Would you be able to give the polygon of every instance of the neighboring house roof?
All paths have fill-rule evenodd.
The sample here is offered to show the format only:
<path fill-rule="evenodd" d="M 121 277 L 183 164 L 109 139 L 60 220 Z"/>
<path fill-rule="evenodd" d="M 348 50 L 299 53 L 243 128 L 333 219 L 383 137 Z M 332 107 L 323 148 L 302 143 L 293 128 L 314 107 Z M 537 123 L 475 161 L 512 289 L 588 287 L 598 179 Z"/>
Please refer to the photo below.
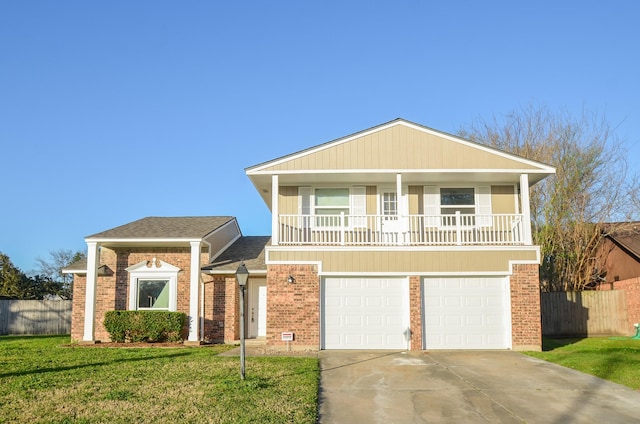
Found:
<path fill-rule="evenodd" d="M 62 269 L 62 274 L 83 274 L 87 272 L 87 262 L 86 258 L 77 261 L 73 263 Z M 112 271 L 106 265 L 102 265 L 98 267 L 98 275 L 103 276 L 112 275 Z"/>
<path fill-rule="evenodd" d="M 638 261 L 640 261 L 640 222 L 632 222 L 625 225 L 620 229 L 611 232 L 606 236 L 609 238 L 621 248 Z"/>
<path fill-rule="evenodd" d="M 133 239 L 202 239 L 220 227 L 235 219 L 234 217 L 228 216 L 209 216 L 207 217 L 148 217 L 86 237 L 87 240 L 101 239 L 116 239 L 120 240 Z"/>
<path fill-rule="evenodd" d="M 271 236 L 245 236 L 240 238 L 209 264 L 202 267 L 202 270 L 214 274 L 234 274 L 241 262 L 244 262 L 250 273 L 266 273 L 267 269 L 265 261 L 265 248 L 270 242 Z"/>
<path fill-rule="evenodd" d="M 271 175 L 279 175 L 279 184 L 290 185 L 347 182 L 354 184 L 365 184 L 371 181 L 378 181 L 401 172 L 405 183 L 471 180 L 479 182 L 518 182 L 521 174 L 528 174 L 530 186 L 554 173 L 556 169 L 551 166 L 439 131 L 400 118 L 381 125 L 244 169 L 269 207 L 271 207 Z"/>

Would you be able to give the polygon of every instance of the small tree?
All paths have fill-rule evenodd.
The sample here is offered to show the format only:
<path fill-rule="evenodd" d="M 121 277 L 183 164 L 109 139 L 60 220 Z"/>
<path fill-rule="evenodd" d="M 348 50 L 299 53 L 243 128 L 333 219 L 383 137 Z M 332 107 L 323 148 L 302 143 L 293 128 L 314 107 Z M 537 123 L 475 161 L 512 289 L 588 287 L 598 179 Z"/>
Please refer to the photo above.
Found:
<path fill-rule="evenodd" d="M 64 299 L 71 299 L 73 292 L 73 275 L 63 273 L 62 270 L 66 267 L 86 257 L 85 253 L 79 251 L 75 252 L 65 249 L 49 250 L 49 259 L 46 260 L 40 257 L 36 258 L 37 266 L 36 274 L 43 281 L 47 280 L 52 289 L 59 288 L 55 294 Z"/>
<path fill-rule="evenodd" d="M 610 126 L 603 117 L 583 111 L 577 119 L 565 113 L 553 113 L 545 107 L 531 106 L 511 112 L 501 119 L 494 118 L 490 121 L 480 121 L 460 132 L 462 136 L 524 157 L 553 165 L 557 168 L 557 173 L 531 188 L 531 203 L 532 225 L 535 242 L 541 246 L 542 264 L 540 269 L 542 289 L 548 291 L 583 290 L 599 280 L 602 267 L 598 260 L 597 251 L 603 237 L 603 224 L 611 221 L 622 222 L 637 218 L 639 185 L 636 178 L 628 178 L 625 146 L 615 137 Z M 613 231 L 619 226 L 607 226 Z"/>

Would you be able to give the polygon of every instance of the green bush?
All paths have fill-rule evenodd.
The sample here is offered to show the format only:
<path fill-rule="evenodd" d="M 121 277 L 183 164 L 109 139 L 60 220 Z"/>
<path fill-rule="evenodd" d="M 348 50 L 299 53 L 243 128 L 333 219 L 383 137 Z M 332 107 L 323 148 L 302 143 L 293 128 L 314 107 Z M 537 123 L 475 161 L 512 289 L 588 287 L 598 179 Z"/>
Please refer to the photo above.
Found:
<path fill-rule="evenodd" d="M 105 313 L 104 325 L 112 341 L 117 342 L 177 342 L 182 341 L 182 330 L 186 320 L 186 314 L 178 312 L 158 311 L 109 311 Z"/>

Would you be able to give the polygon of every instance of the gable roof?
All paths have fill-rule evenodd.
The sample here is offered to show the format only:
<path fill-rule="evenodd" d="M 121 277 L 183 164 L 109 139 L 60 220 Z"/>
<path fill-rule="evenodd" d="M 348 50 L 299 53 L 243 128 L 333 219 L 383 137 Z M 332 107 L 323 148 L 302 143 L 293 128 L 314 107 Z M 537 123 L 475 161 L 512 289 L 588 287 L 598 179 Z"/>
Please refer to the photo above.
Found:
<path fill-rule="evenodd" d="M 87 241 L 122 240 L 122 241 L 133 240 L 199 240 L 204 238 L 212 232 L 230 222 L 235 220 L 235 217 L 225 216 L 210 216 L 206 217 L 148 217 L 85 237 Z"/>
<path fill-rule="evenodd" d="M 271 188 L 271 175 L 278 174 L 282 184 L 311 184 L 330 180 L 332 174 L 346 176 L 354 184 L 381 180 L 392 174 L 402 173 L 405 183 L 433 181 L 485 181 L 518 182 L 520 174 L 528 174 L 531 186 L 556 170 L 551 166 L 458 137 L 399 118 L 369 129 L 247 168 L 246 172 L 269 206 L 270 200 L 267 195 Z"/>
<path fill-rule="evenodd" d="M 270 244 L 271 236 L 245 236 L 240 238 L 209 264 L 202 267 L 202 271 L 208 271 L 213 274 L 234 274 L 241 262 L 244 262 L 250 273 L 266 274 L 267 268 L 265 260 L 265 247 Z"/>
<path fill-rule="evenodd" d="M 637 261 L 640 261 L 640 222 L 633 222 L 626 225 L 621 229 L 613 231 L 606 236 L 611 239 L 611 240 Z"/>

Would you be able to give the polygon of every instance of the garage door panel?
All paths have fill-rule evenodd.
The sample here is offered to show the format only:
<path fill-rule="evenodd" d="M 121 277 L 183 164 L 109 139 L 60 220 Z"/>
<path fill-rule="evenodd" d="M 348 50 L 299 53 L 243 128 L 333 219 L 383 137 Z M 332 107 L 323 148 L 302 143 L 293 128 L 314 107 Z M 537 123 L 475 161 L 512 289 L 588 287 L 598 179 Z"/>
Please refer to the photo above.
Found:
<path fill-rule="evenodd" d="M 423 283 L 423 315 L 424 319 L 423 336 L 426 349 L 504 349 L 509 347 L 510 343 L 508 312 L 508 279 L 504 277 L 455 278 L 424 278 Z"/>
<path fill-rule="evenodd" d="M 405 334 L 409 322 L 408 299 L 408 281 L 404 278 L 324 278 L 323 283 L 322 325 L 322 348 L 327 349 L 407 349 L 407 341 Z"/>

